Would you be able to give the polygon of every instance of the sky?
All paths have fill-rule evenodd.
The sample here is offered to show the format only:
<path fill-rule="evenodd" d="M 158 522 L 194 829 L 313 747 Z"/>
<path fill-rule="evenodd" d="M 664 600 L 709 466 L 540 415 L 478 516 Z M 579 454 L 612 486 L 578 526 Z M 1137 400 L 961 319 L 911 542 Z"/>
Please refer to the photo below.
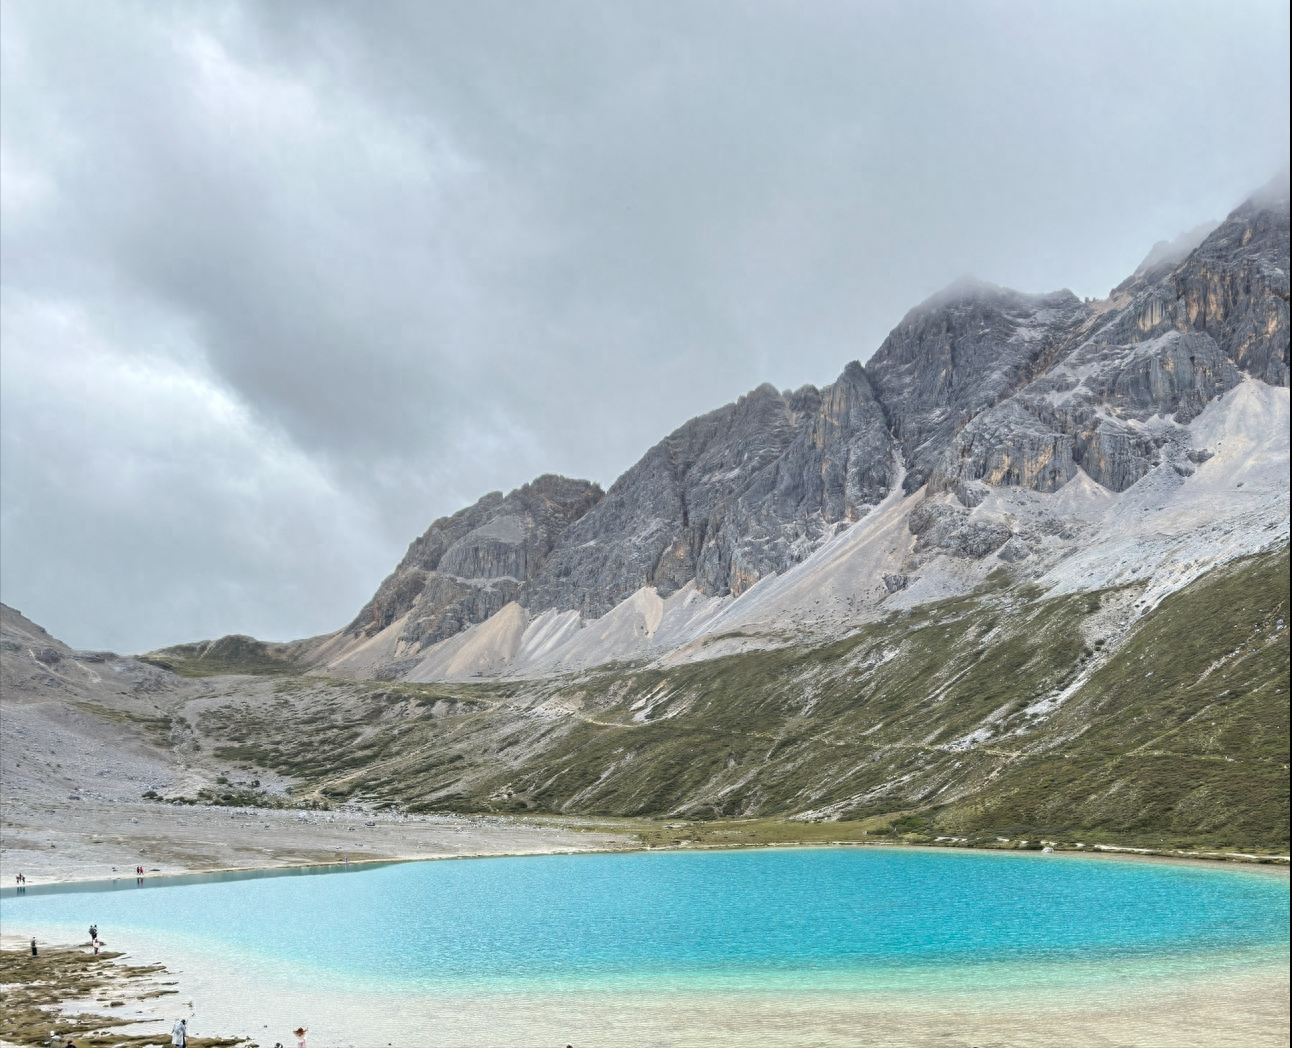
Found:
<path fill-rule="evenodd" d="M 965 273 L 1020 289 L 1103 297 L 1161 240 L 1222 216 L 1289 161 L 1289 24 L 1287 3 L 1134 3 L 524 0 L 247 3 L 6 0 L 0 12 L 0 598 L 73 646 L 132 652 L 239 631 L 274 640 L 314 635 L 345 625 L 431 520 L 548 471 L 610 483 L 670 430 L 768 380 L 782 388 L 831 383 L 850 359 L 866 360 L 908 309 Z"/>

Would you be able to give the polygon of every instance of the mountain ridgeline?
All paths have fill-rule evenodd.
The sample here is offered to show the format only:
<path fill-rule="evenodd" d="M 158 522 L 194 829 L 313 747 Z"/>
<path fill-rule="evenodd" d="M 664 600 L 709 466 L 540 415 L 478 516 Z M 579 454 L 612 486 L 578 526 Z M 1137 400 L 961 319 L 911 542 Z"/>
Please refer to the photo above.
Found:
<path fill-rule="evenodd" d="M 1181 430 L 1212 401 L 1249 378 L 1283 388 L 1289 382 L 1289 217 L 1285 176 L 1252 197 L 1181 258 L 1162 244 L 1107 300 L 1083 302 L 1068 291 L 1032 296 L 967 278 L 908 312 L 864 368 L 854 360 L 831 386 L 780 392 L 768 384 L 684 425 L 653 447 L 605 493 L 596 485 L 547 474 L 507 495 L 491 493 L 469 508 L 433 523 L 330 649 L 335 652 L 393 628 L 401 658 L 390 671 L 411 667 L 418 652 L 489 619 L 513 601 L 531 617 L 549 610 L 597 620 L 645 587 L 665 600 L 690 583 L 704 597 L 738 596 L 766 577 L 783 573 L 872 511 L 894 491 L 953 494 L 960 507 L 975 508 L 993 487 L 1054 493 L 1082 473 L 1109 492 L 1124 492 L 1169 458 L 1182 476 L 1191 469 Z M 967 532 L 933 525 L 947 516 L 945 505 L 912 515 L 910 531 L 944 552 L 981 559 L 1001 550 L 1017 533 L 1007 524 L 990 521 Z"/>
<path fill-rule="evenodd" d="M 833 385 L 784 392 L 767 385 L 670 433 L 608 489 L 550 474 L 433 522 L 350 625 L 327 636 L 276 645 L 241 636 L 165 649 L 135 660 L 69 649 L 8 608 L 1 624 L 5 696 L 26 696 L 97 754 L 105 737 L 125 739 L 147 759 L 147 803 L 291 806 L 625 818 L 646 844 L 898 838 L 993 847 L 1018 841 L 1287 855 L 1289 741 L 1289 201 L 1285 175 L 1216 224 L 1161 245 L 1104 301 L 1082 301 L 1067 291 L 1037 296 L 963 280 L 910 311 L 865 365 L 850 362 Z"/>

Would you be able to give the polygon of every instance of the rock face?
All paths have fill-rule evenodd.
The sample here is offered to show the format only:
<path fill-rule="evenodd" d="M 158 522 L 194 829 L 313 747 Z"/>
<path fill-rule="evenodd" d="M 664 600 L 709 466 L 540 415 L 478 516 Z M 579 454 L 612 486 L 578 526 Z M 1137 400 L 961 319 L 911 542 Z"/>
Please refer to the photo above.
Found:
<path fill-rule="evenodd" d="M 513 600 L 536 613 L 555 608 L 596 619 L 645 586 L 665 598 L 691 582 L 705 596 L 738 595 L 765 576 L 786 571 L 891 494 L 905 465 L 904 492 L 925 488 L 927 500 L 909 513 L 913 568 L 937 556 L 1026 560 L 1031 547 L 1004 520 L 969 512 L 996 485 L 1056 492 L 1081 472 L 1113 492 L 1125 491 L 1165 459 L 1183 477 L 1199 463 L 1182 430 L 1209 403 L 1250 376 L 1273 385 L 1289 384 L 1289 216 L 1287 176 L 1283 174 L 1216 226 L 1199 227 L 1171 244 L 1159 243 L 1132 276 L 1101 302 L 1082 302 L 1068 291 L 1033 295 L 963 279 L 906 314 L 865 368 L 853 361 L 832 386 L 785 391 L 762 385 L 737 401 L 688 422 L 648 451 L 604 496 L 596 485 L 547 475 L 505 497 L 498 493 L 430 526 L 346 632 L 369 636 L 407 615 L 400 642 L 424 647 L 487 618 Z M 889 593 L 905 588 L 913 577 L 902 573 L 881 580 Z"/>
<path fill-rule="evenodd" d="M 914 549 L 914 564 L 928 558 L 928 551 L 949 553 L 954 556 L 980 559 L 1000 549 L 1010 541 L 1012 533 L 1008 523 L 1001 519 L 992 517 L 971 520 L 967 510 L 957 505 L 926 498 L 914 507 L 908 518 L 908 529 L 917 537 Z"/>
<path fill-rule="evenodd" d="M 938 459 L 928 478 L 931 491 L 952 490 L 968 505 L 980 497 L 981 485 L 1016 485 L 1040 491 L 1055 491 L 1081 470 L 1111 491 L 1125 491 L 1157 464 L 1178 427 L 1191 421 L 1211 400 L 1238 385 L 1244 373 L 1276 386 L 1289 382 L 1288 272 L 1289 212 L 1286 175 L 1238 208 L 1182 260 L 1151 257 L 1103 303 L 1081 306 L 1078 319 L 1044 371 L 1008 400 L 977 415 L 937 452 Z"/>
<path fill-rule="evenodd" d="M 540 568 L 562 532 L 599 502 L 603 494 L 598 484 L 547 474 L 505 496 L 498 492 L 490 493 L 468 508 L 434 522 L 422 536 L 413 542 L 401 562 L 345 631 L 351 634 L 372 635 L 412 611 L 401 640 L 423 647 L 457 633 L 470 624 L 483 621 L 519 596 L 522 587 Z"/>
<path fill-rule="evenodd" d="M 1174 315 L 1164 320 L 1178 330 L 1206 333 L 1238 368 L 1274 386 L 1289 384 L 1289 246 L 1288 189 L 1286 174 L 1279 185 L 1276 181 L 1237 210 L 1200 246 L 1170 278 L 1175 302 L 1164 296 L 1164 306 L 1174 305 Z"/>
<path fill-rule="evenodd" d="M 613 485 L 602 502 L 565 533 L 522 599 L 532 609 L 574 609 L 589 617 L 597 617 L 643 586 L 652 585 L 663 598 L 692 580 L 707 595 L 737 594 L 766 574 L 783 571 L 809 554 L 837 527 L 860 518 L 888 494 L 897 473 L 884 413 L 862 367 L 854 361 L 836 382 L 822 390 L 809 386 L 783 393 L 765 384 L 729 406 L 688 422 L 655 447 Z"/>
<path fill-rule="evenodd" d="M 908 493 L 922 486 L 954 434 L 980 412 L 1004 400 L 1049 366 L 1088 311 L 1069 290 L 1047 295 L 1026 295 L 993 285 L 963 279 L 911 311 L 881 345 L 866 369 L 886 412 L 893 434 L 901 445 L 909 468 L 904 487 Z"/>

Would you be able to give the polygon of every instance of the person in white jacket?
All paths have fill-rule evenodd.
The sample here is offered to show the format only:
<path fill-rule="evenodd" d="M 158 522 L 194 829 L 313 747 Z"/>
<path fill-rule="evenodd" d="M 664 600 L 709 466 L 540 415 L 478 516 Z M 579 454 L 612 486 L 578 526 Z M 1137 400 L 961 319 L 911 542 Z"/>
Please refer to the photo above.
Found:
<path fill-rule="evenodd" d="M 184 1048 L 187 1044 L 187 1023 L 186 1019 L 180 1019 L 175 1024 L 172 1030 L 171 1039 L 172 1045 L 178 1048 Z"/>

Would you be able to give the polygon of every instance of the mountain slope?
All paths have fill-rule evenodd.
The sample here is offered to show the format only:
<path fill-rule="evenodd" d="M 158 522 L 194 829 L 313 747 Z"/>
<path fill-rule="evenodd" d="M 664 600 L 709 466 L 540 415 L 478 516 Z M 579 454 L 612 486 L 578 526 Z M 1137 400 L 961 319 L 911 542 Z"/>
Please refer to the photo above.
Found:
<path fill-rule="evenodd" d="M 500 491 L 488 494 L 471 507 L 434 522 L 423 535 L 414 541 L 400 563 L 344 632 L 350 636 L 369 637 L 399 621 L 398 653 L 416 651 L 484 620 L 518 598 L 524 585 L 539 572 L 561 534 L 601 501 L 602 489 L 593 483 L 546 474 L 503 497 Z"/>
<path fill-rule="evenodd" d="M 507 683 L 363 686 L 349 692 L 304 679 L 259 714 L 230 703 L 205 711 L 196 723 L 222 758 L 295 778 L 304 797 L 435 810 L 687 818 L 787 816 L 802 820 L 867 820 L 921 836 L 1020 837 L 1160 846 L 1286 849 L 1288 826 L 1288 550 L 1284 548 L 1214 570 L 1136 618 L 1146 591 L 1142 582 L 1048 598 L 993 577 L 975 593 L 888 616 L 832 643 L 759 650 L 667 667 L 609 667 L 582 674 Z M 309 721 L 313 730 L 284 731 L 284 726 Z"/>
<path fill-rule="evenodd" d="M 781 392 L 767 385 L 672 432 L 609 488 L 549 475 L 432 523 L 351 624 L 332 635 L 278 646 L 238 636 L 154 653 L 143 662 L 71 651 L 4 608 L 5 733 L 49 721 L 91 756 L 99 734 L 127 738 L 172 800 L 609 817 L 849 822 L 851 832 L 988 843 L 997 837 L 1275 851 L 1287 849 L 1289 481 L 1288 195 L 1286 177 L 1256 195 L 1215 228 L 1155 250 L 1104 302 L 1080 302 L 1066 291 L 1038 297 L 966 280 L 910 311 L 865 368 L 853 361 L 831 386 Z"/>
<path fill-rule="evenodd" d="M 1286 532 L 1286 396 L 1288 381 L 1288 192 L 1286 178 L 1273 181 L 1214 228 L 1202 227 L 1176 245 L 1161 245 L 1103 302 L 1082 302 L 1068 292 L 1032 296 L 966 278 L 908 312 L 864 368 L 853 361 L 832 386 L 780 392 L 767 385 L 670 433 L 600 497 L 583 483 L 546 477 L 504 499 L 498 493 L 431 527 L 352 624 L 313 652 L 312 664 L 327 673 L 426 680 L 554 672 L 616 660 L 704 658 L 743 647 L 838 635 L 883 610 L 967 592 L 1003 563 L 1017 579 L 1045 576 L 1065 586 L 1064 558 L 1092 568 L 1088 551 L 1138 544 L 1164 594 L 1198 573 L 1178 526 L 1171 541 L 1142 525 L 1190 518 L 1184 528 L 1225 531 L 1224 559 L 1269 548 L 1268 523 Z M 571 484 L 575 508 L 544 517 L 539 548 L 519 567 L 501 568 L 498 550 L 521 548 L 509 503 L 533 486 Z M 1251 462 L 1207 465 L 1224 442 L 1210 431 L 1240 425 L 1244 411 L 1267 420 L 1266 431 L 1244 437 Z"/>

